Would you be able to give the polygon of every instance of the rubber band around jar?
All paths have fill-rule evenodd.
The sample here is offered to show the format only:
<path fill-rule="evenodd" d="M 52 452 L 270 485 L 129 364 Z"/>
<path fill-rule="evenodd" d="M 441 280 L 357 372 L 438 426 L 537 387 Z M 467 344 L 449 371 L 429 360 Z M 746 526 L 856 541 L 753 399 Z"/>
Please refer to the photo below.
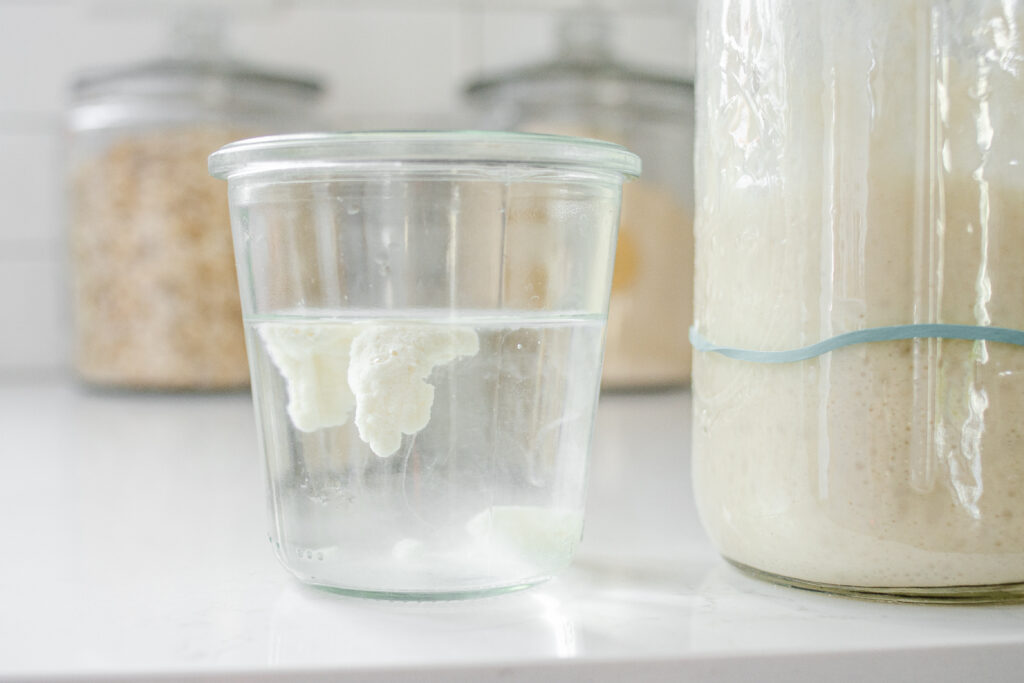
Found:
<path fill-rule="evenodd" d="M 751 362 L 780 364 L 807 360 L 847 346 L 877 342 L 929 338 L 975 341 L 987 341 L 1024 346 L 1024 331 L 1007 328 L 984 326 L 948 324 L 909 324 L 871 328 L 844 333 L 810 345 L 794 349 L 778 351 L 760 351 L 719 345 L 713 343 L 700 334 L 695 325 L 690 327 L 688 336 L 695 351 L 716 353 L 732 359 Z"/>

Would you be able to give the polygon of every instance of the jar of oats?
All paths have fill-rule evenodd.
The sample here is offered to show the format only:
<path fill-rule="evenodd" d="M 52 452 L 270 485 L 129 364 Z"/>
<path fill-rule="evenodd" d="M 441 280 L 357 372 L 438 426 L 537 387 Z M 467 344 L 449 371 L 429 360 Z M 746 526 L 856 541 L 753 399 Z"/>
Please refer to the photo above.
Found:
<path fill-rule="evenodd" d="M 230 60 L 217 50 L 204 49 L 176 57 L 84 74 L 73 84 L 73 100 L 69 115 L 68 210 L 75 368 L 82 380 L 93 385 L 154 390 L 228 389 L 248 385 L 248 371 L 226 196 L 224 184 L 208 176 L 206 158 L 227 142 L 257 134 L 301 129 L 322 88 L 313 80 L 276 74 Z"/>

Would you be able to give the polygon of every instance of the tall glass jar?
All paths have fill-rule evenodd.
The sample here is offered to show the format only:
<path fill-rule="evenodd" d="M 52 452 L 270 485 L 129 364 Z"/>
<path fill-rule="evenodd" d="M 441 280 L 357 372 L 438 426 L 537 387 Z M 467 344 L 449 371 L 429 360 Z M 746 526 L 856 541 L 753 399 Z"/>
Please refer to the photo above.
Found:
<path fill-rule="evenodd" d="M 225 189 L 207 174 L 206 158 L 225 143 L 259 133 L 302 129 L 321 90 L 314 80 L 276 74 L 231 60 L 220 51 L 218 26 L 186 17 L 177 25 L 174 57 L 84 74 L 74 82 L 69 116 L 68 207 L 75 369 L 82 380 L 94 385 L 155 390 L 220 389 L 247 386 L 248 372 Z"/>
<path fill-rule="evenodd" d="M 645 162 L 644 178 L 624 187 L 602 380 L 603 388 L 626 389 L 674 386 L 689 382 L 691 358 L 686 332 L 692 318 L 693 206 L 692 191 L 693 85 L 684 79 L 635 68 L 617 61 L 611 47 L 611 26 L 606 15 L 594 9 L 566 14 L 560 25 L 558 56 L 550 61 L 471 82 L 466 92 L 478 115 L 477 125 L 482 128 L 564 134 L 613 141 L 637 152 Z"/>
<path fill-rule="evenodd" d="M 705 0 L 700 13 L 697 129 L 696 308 L 694 382 L 694 478 L 698 505 L 705 526 L 725 558 L 770 579 L 806 587 L 891 599 L 999 601 L 1024 596 L 1024 347 L 1024 232 L 1024 6 L 990 0 L 842 0 L 818 3 Z"/>

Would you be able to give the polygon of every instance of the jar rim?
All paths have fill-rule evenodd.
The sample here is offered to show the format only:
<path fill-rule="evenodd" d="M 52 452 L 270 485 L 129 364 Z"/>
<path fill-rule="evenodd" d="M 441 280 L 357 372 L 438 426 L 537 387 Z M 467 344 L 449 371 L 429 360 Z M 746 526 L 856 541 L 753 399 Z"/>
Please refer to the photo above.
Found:
<path fill-rule="evenodd" d="M 620 145 L 595 139 L 556 135 L 512 132 L 467 130 L 463 131 L 392 131 L 313 133 L 269 136 L 246 139 L 227 144 L 209 157 L 209 172 L 215 177 L 226 179 L 253 171 L 288 170 L 311 166 L 336 165 L 360 169 L 369 165 L 390 164 L 413 164 L 420 162 L 451 164 L 518 164 L 619 174 L 627 179 L 638 177 L 641 171 L 641 158 Z"/>

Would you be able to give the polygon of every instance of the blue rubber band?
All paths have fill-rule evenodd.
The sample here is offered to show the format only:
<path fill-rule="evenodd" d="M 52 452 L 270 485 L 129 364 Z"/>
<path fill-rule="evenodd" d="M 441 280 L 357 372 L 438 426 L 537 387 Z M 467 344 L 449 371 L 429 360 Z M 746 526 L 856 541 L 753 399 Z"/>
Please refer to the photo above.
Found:
<path fill-rule="evenodd" d="M 695 324 L 689 329 L 689 339 L 695 351 L 714 352 L 732 359 L 761 363 L 788 363 L 810 359 L 847 346 L 873 342 L 927 338 L 934 338 L 976 341 L 982 340 L 1024 346 L 1024 331 L 1006 328 L 970 325 L 942 324 L 910 324 L 870 328 L 841 334 L 811 345 L 791 350 L 777 351 L 759 351 L 718 345 L 709 341 L 698 332 Z"/>

